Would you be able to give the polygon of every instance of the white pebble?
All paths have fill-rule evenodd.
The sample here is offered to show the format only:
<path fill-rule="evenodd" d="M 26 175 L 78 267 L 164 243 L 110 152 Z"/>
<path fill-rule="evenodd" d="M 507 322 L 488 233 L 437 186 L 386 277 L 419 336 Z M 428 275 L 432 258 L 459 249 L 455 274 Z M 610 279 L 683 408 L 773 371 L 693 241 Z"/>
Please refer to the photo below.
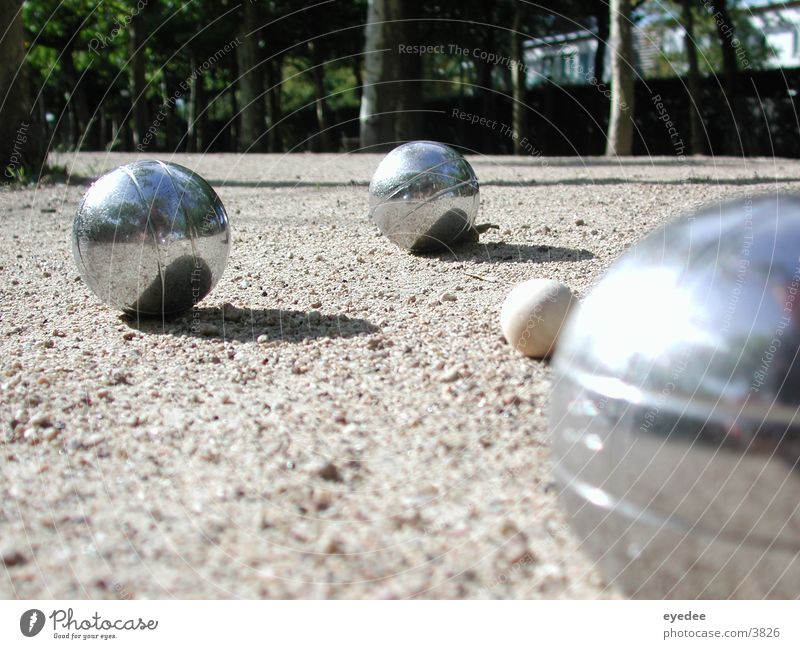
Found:
<path fill-rule="evenodd" d="M 506 340 L 517 350 L 526 356 L 537 358 L 544 358 L 550 355 L 554 349 L 560 331 L 566 317 L 576 301 L 569 288 L 558 281 L 543 279 L 533 279 L 516 285 L 504 300 L 500 315 L 500 326 Z"/>

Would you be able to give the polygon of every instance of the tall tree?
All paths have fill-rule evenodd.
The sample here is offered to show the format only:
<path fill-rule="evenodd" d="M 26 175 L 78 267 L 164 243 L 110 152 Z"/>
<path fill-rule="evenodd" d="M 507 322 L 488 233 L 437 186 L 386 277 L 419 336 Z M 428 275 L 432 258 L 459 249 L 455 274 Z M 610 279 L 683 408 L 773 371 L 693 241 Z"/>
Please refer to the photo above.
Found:
<path fill-rule="evenodd" d="M 698 60 L 694 24 L 694 15 L 693 10 L 694 0 L 681 0 L 682 8 L 682 19 L 684 31 L 684 42 L 688 65 L 688 73 L 687 84 L 690 98 L 689 107 L 691 152 L 696 155 L 706 153 L 704 129 L 702 115 L 701 83 Z"/>
<path fill-rule="evenodd" d="M 607 47 L 607 43 L 609 36 L 609 11 L 605 3 L 601 2 L 597 2 L 597 12 L 595 16 L 597 46 L 595 51 L 594 64 L 594 75 L 598 82 L 602 84 L 604 79 L 605 71 L 605 63 Z"/>
<path fill-rule="evenodd" d="M 417 55 L 402 55 L 398 53 L 396 61 L 396 107 L 394 133 L 394 141 L 405 141 L 419 138 L 420 116 L 419 109 L 422 89 L 417 80 L 422 78 L 422 57 Z M 396 51 L 399 44 L 414 43 L 419 25 L 409 20 L 420 16 L 419 0 L 401 0 L 393 12 L 394 21 L 390 27 L 393 38 L 393 45 Z"/>
<path fill-rule="evenodd" d="M 28 77 L 21 10 L 21 3 L 16 0 L 0 0 L 0 162 L 3 172 L 0 176 L 0 182 L 5 182 L 23 174 L 37 176 L 43 167 L 46 157 L 46 143 L 41 123 L 33 112 Z"/>
<path fill-rule="evenodd" d="M 130 21 L 130 82 L 134 127 L 133 132 L 134 146 L 138 146 L 142 142 L 149 127 L 149 114 L 146 95 L 147 86 L 146 81 L 146 70 L 147 62 L 145 48 L 145 28 L 143 10 L 134 14 Z"/>
<path fill-rule="evenodd" d="M 746 132 L 741 123 L 742 112 L 739 107 L 738 92 L 738 67 L 736 50 L 733 43 L 736 33 L 729 9 L 727 0 L 712 0 L 712 5 L 715 13 L 714 17 L 722 55 L 723 74 L 725 81 L 725 96 L 732 115 L 731 135 L 727 138 L 728 145 L 726 153 L 737 153 L 737 148 L 736 144 L 740 139 L 741 134 Z"/>
<path fill-rule="evenodd" d="M 611 0 L 609 4 L 610 12 L 611 76 L 611 102 L 606 151 L 606 156 L 623 156 L 632 154 L 634 126 L 634 75 L 633 38 L 631 18 L 631 0 Z"/>
<path fill-rule="evenodd" d="M 261 60 L 259 49 L 259 27 L 260 17 L 255 8 L 259 6 L 246 0 L 242 5 L 240 44 L 236 49 L 239 71 L 239 101 L 240 107 L 239 120 L 238 151 L 256 152 L 263 150 L 266 144 L 262 136 L 266 127 L 264 96 L 264 72 L 260 66 Z"/>
<path fill-rule="evenodd" d="M 360 111 L 360 139 L 362 148 L 388 148 L 399 139 L 396 132 L 398 104 L 403 90 L 400 56 L 398 47 L 402 42 L 398 37 L 397 21 L 402 19 L 403 13 L 402 0 L 369 0 L 365 29 L 364 82 Z"/>
<path fill-rule="evenodd" d="M 278 152 L 283 150 L 283 142 L 281 129 L 279 124 L 282 118 L 282 94 L 283 74 L 282 70 L 283 60 L 283 54 L 273 54 L 267 63 L 265 71 L 267 90 L 266 101 L 267 105 L 268 147 L 269 152 Z"/>
<path fill-rule="evenodd" d="M 322 52 L 320 43 L 310 40 L 307 45 L 310 56 L 315 97 L 315 114 L 317 125 L 317 133 L 313 141 L 315 149 L 319 151 L 330 151 L 332 147 L 328 128 L 329 124 L 324 81 L 324 64 L 325 60 Z"/>
<path fill-rule="evenodd" d="M 515 0 L 512 27 L 510 35 L 511 41 L 511 58 L 515 65 L 511 68 L 512 104 L 512 127 L 516 136 L 513 140 L 513 150 L 515 155 L 521 155 L 523 151 L 521 143 L 526 131 L 525 84 L 525 71 L 522 65 L 523 17 L 523 6 L 521 0 Z"/>
<path fill-rule="evenodd" d="M 198 75 L 190 82 L 189 95 L 187 107 L 186 152 L 202 152 L 204 148 L 205 134 L 207 119 L 207 115 L 205 99 L 204 79 L 203 75 Z M 195 71 L 198 67 L 199 58 L 196 52 L 192 51 L 189 58 L 190 68 Z"/>

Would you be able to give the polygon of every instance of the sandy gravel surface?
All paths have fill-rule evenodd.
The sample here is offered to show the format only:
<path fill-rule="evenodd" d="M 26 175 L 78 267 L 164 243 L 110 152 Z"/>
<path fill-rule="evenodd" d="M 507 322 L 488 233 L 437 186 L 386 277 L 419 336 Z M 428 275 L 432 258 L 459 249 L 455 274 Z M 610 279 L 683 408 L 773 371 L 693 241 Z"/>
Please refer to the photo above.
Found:
<path fill-rule="evenodd" d="M 800 164 L 789 161 L 581 160 L 489 157 L 472 159 L 482 185 L 481 220 L 501 224 L 480 243 L 440 256 L 410 257 L 379 236 L 367 219 L 366 186 L 380 156 L 308 155 L 242 157 L 229 155 L 166 157 L 198 170 L 216 186 L 234 226 L 234 247 L 224 279 L 196 313 L 165 323 L 127 321 L 98 302 L 78 278 L 67 241 L 74 211 L 84 188 L 80 183 L 3 191 L 0 203 L 0 415 L 0 595 L 4 597 L 180 597 L 510 598 L 613 597 L 580 549 L 558 507 L 550 469 L 547 424 L 549 371 L 546 364 L 517 357 L 500 338 L 497 311 L 515 282 L 534 277 L 559 278 L 581 296 L 624 249 L 672 215 L 723 197 L 800 186 Z M 58 158 L 77 178 L 92 178 L 133 156 L 85 154 Z M 192 335 L 192 317 L 201 319 L 205 335 Z"/>

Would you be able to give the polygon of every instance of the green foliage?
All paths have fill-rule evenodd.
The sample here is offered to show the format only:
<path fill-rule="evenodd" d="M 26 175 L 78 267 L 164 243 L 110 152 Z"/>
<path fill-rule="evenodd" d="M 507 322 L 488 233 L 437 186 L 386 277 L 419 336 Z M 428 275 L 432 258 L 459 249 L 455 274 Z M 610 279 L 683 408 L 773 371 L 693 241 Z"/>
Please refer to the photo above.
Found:
<path fill-rule="evenodd" d="M 239 100 L 237 51 L 218 58 L 200 75 L 195 71 L 222 47 L 242 36 L 241 7 L 237 0 L 206 2 L 199 0 L 37 0 L 23 5 L 32 81 L 39 91 L 40 110 L 47 115 L 57 148 L 132 148 L 133 113 L 132 108 L 130 22 L 140 6 L 144 28 L 145 86 L 143 96 L 152 118 L 166 110 L 154 136 L 153 149 L 178 146 L 186 134 L 190 122 L 189 101 L 192 91 L 202 96 L 202 117 L 208 124 L 206 144 L 231 148 Z M 359 70 L 362 65 L 367 0 L 336 0 L 301 4 L 295 0 L 255 0 L 259 26 L 256 34 L 265 90 L 273 79 L 281 80 L 277 105 L 284 116 L 297 110 L 296 141 L 303 140 L 302 129 L 313 129 L 314 103 L 318 89 L 314 82 L 313 67 L 322 63 L 326 109 L 340 116 L 357 114 L 360 99 Z M 445 52 L 422 57 L 420 75 L 428 81 L 422 86 L 425 102 L 481 95 L 480 85 L 487 83 L 496 91 L 510 92 L 510 69 L 501 65 L 487 65 L 471 53 L 476 48 L 510 58 L 512 18 L 518 9 L 525 39 L 584 29 L 594 31 L 608 4 L 594 0 L 555 0 L 545 3 L 474 0 L 407 0 L 419 17 L 411 29 L 416 44 L 443 44 Z M 696 13 L 701 70 L 706 73 L 721 69 L 721 56 L 712 18 L 699 2 Z M 759 67 L 768 58 L 763 37 L 755 31 L 743 10 L 734 10 L 737 34 L 746 47 L 751 67 Z M 634 19 L 656 28 L 676 24 L 673 17 L 654 14 L 662 4 L 650 1 L 637 4 Z M 662 54 L 658 72 L 668 76 L 685 69 L 685 55 L 681 47 L 673 53 Z M 454 54 L 449 45 L 465 46 L 470 54 Z M 680 16 L 680 6 L 668 0 L 673 16 Z"/>
<path fill-rule="evenodd" d="M 729 2 L 740 54 L 739 64 L 741 69 L 762 69 L 771 56 L 763 33 L 753 26 L 749 12 L 740 0 Z M 720 72 L 722 68 L 722 53 L 715 20 L 712 13 L 699 0 L 693 10 L 695 21 L 695 41 L 697 45 L 699 66 L 701 75 L 710 75 Z M 678 49 L 670 49 L 667 45 L 661 47 L 655 66 L 655 77 L 670 77 L 685 73 L 688 67 L 686 52 L 683 46 L 683 33 L 680 32 Z M 681 7 L 679 2 L 672 0 L 663 4 L 665 11 L 654 19 L 648 28 L 654 40 L 659 43 L 659 36 L 663 36 L 680 26 Z"/>

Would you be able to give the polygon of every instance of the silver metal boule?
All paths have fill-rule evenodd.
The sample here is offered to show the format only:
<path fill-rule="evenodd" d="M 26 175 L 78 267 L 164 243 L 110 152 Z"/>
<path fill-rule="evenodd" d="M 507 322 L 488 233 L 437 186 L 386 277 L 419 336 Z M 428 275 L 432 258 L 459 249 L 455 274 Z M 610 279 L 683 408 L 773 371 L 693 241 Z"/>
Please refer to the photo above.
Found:
<path fill-rule="evenodd" d="M 474 171 L 462 155 L 447 145 L 428 141 L 417 141 L 404 144 L 394 149 L 382 160 L 374 174 L 369 187 L 371 217 L 381 232 L 397 245 L 410 251 L 421 252 L 450 247 L 474 225 L 479 206 L 479 185 Z"/>
<path fill-rule="evenodd" d="M 800 196 L 775 195 L 720 205 L 676 220 L 647 237 L 613 266 L 570 317 L 555 356 L 551 409 L 552 453 L 562 503 L 583 547 L 597 562 L 608 583 L 637 598 L 797 598 L 800 594 L 800 293 Z"/>
<path fill-rule="evenodd" d="M 75 217 L 72 233 L 73 254 L 84 281 L 102 301 L 129 314 L 160 316 L 174 314 L 191 308 L 211 291 L 223 274 L 231 244 L 231 234 L 227 214 L 218 196 L 208 183 L 197 174 L 178 164 L 149 160 L 121 166 L 102 176 L 87 191 Z"/>

